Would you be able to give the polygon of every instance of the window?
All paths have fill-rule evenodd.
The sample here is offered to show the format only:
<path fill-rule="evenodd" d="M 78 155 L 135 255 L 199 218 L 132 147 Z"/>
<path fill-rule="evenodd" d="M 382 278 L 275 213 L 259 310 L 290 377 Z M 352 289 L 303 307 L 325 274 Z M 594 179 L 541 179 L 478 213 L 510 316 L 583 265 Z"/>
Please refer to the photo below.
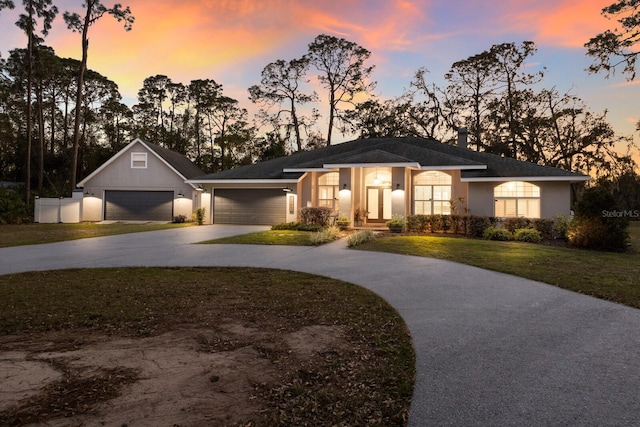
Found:
<path fill-rule="evenodd" d="M 498 185 L 494 190 L 495 206 L 495 217 L 517 217 L 540 218 L 540 188 L 530 183 L 519 181 L 512 181 Z"/>
<path fill-rule="evenodd" d="M 328 207 L 334 210 L 337 210 L 337 201 L 339 189 L 339 172 L 330 172 L 320 176 L 318 180 L 318 207 Z"/>
<path fill-rule="evenodd" d="M 147 153 L 136 152 L 132 152 L 131 155 L 131 168 L 147 168 Z"/>
<path fill-rule="evenodd" d="M 450 200 L 452 199 L 451 190 L 452 179 L 450 175 L 441 172 L 429 171 L 418 174 L 414 177 L 413 184 L 413 194 L 414 214 L 423 214 L 427 215 L 436 214 L 440 214 L 451 215 L 451 204 Z"/>

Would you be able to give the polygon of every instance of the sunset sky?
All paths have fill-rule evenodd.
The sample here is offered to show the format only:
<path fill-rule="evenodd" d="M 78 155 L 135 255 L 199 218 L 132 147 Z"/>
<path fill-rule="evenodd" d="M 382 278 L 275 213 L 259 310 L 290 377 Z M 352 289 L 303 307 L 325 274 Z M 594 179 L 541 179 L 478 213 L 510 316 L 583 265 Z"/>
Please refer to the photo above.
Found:
<path fill-rule="evenodd" d="M 383 98 L 390 98 L 401 94 L 418 68 L 427 67 L 433 82 L 444 87 L 443 75 L 454 62 L 489 49 L 494 44 L 530 40 L 536 43 L 538 51 L 529 65 L 533 71 L 545 65 L 548 71 L 543 83 L 546 88 L 556 87 L 560 92 L 570 91 L 586 101 L 593 112 L 609 111 L 609 119 L 619 134 L 631 135 L 640 116 L 640 81 L 628 82 L 619 74 L 607 80 L 603 75 L 590 75 L 584 70 L 592 62 L 585 54 L 584 44 L 591 37 L 616 24 L 600 16 L 600 10 L 615 1 L 602 0 L 280 0 L 118 0 L 124 5 L 129 5 L 136 19 L 132 32 L 127 32 L 113 18 L 105 17 L 92 27 L 90 34 L 89 66 L 117 83 L 127 104 L 133 105 L 144 78 L 163 73 L 174 81 L 188 84 L 192 79 L 211 78 L 223 85 L 225 94 L 239 100 L 242 107 L 252 109 L 247 92 L 247 87 L 260 82 L 260 74 L 265 65 L 279 59 L 289 60 L 301 56 L 315 36 L 324 33 L 354 41 L 372 52 L 371 63 L 376 66 L 373 76 L 377 83 L 376 94 Z M 80 36 L 67 30 L 62 19 L 62 11 L 83 12 L 81 0 L 53 0 L 61 11 L 45 44 L 52 46 L 58 55 L 80 59 Z M 17 10 L 0 12 L 0 52 L 5 59 L 10 48 L 26 46 L 26 38 L 14 24 L 19 14 Z M 111 6 L 114 2 L 103 0 L 104 5 Z"/>

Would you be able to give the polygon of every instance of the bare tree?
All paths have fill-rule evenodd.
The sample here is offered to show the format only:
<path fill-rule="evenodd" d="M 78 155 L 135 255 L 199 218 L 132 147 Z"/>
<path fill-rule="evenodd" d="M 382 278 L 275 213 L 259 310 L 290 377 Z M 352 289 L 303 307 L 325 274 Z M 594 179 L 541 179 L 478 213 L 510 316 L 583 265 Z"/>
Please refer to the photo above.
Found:
<path fill-rule="evenodd" d="M 303 123 L 297 109 L 298 105 L 316 101 L 318 98 L 316 93 L 307 94 L 303 92 L 300 86 L 308 81 L 305 77 L 309 64 L 308 58 L 292 60 L 288 62 L 281 60 L 268 64 L 262 71 L 262 79 L 260 85 L 254 85 L 249 88 L 251 102 L 264 104 L 267 108 L 277 106 L 278 110 L 271 118 L 273 122 L 281 122 L 280 115 L 289 115 L 290 121 L 284 122 L 288 135 L 292 128 L 298 152 L 303 149 L 300 127 Z"/>
<path fill-rule="evenodd" d="M 374 66 L 364 66 L 365 61 L 369 58 L 371 53 L 366 49 L 355 43 L 342 38 L 326 35 L 319 35 L 308 47 L 308 52 L 305 56 L 319 72 L 318 79 L 323 86 L 328 90 L 329 100 L 329 121 L 327 135 L 327 145 L 331 145 L 332 133 L 336 118 L 340 119 L 338 105 L 344 103 L 355 105 L 354 99 L 358 94 L 371 92 L 376 84 L 368 81 Z"/>

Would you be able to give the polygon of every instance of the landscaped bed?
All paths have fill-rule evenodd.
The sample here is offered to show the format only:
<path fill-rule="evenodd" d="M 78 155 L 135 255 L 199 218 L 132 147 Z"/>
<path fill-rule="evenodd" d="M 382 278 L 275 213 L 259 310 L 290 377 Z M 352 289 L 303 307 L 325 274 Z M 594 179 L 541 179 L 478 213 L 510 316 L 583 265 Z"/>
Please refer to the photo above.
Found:
<path fill-rule="evenodd" d="M 200 268 L 123 268 L 50 271 L 0 276 L 0 373 L 0 425 L 20 425 L 64 420 L 64 425 L 285 425 L 406 425 L 413 386 L 415 358 L 407 328 L 395 310 L 373 293 L 357 286 L 308 274 L 262 269 Z"/>

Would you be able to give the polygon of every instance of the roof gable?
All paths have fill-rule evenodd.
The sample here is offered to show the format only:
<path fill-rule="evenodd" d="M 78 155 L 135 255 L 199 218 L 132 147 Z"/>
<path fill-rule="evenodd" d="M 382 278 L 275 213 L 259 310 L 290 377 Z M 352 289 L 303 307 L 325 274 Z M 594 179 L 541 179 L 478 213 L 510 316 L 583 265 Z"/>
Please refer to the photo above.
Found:
<path fill-rule="evenodd" d="M 119 158 L 132 149 L 137 144 L 144 146 L 148 151 L 156 157 L 172 171 L 185 181 L 189 179 L 204 175 L 204 172 L 199 168 L 185 156 L 181 154 L 159 146 L 155 144 L 148 143 L 138 138 L 136 138 L 85 178 L 78 183 L 76 187 L 82 187 L 90 180 L 107 168 Z"/>

